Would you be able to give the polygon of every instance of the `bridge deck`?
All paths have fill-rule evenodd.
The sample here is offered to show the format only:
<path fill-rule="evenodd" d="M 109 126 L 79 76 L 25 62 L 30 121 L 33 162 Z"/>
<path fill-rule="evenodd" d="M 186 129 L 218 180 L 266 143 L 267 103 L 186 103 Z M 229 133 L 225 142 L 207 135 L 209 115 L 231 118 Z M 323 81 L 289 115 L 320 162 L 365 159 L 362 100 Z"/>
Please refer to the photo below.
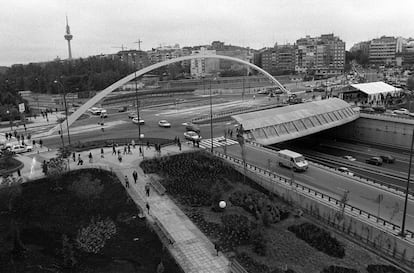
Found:
<path fill-rule="evenodd" d="M 269 145 L 297 138 L 312 134 L 351 122 L 359 117 L 359 112 L 353 110 L 352 106 L 340 99 L 336 98 L 299 104 L 278 108 L 236 115 L 232 116 L 236 121 L 243 125 L 247 138 L 264 145 Z"/>

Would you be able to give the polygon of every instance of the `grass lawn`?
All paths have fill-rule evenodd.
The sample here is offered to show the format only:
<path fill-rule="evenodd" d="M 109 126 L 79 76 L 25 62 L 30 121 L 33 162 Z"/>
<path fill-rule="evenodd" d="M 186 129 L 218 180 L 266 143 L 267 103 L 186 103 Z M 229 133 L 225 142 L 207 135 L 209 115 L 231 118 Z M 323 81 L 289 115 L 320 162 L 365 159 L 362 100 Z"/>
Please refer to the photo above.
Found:
<path fill-rule="evenodd" d="M 55 179 L 47 178 L 27 183 L 17 186 L 11 190 L 7 188 L 0 189 L 0 272 L 133 272 L 154 273 L 162 260 L 165 272 L 182 272 L 164 248 L 158 237 L 147 224 L 146 220 L 138 217 L 138 208 L 117 179 L 108 172 L 96 170 L 83 170 L 72 172 L 62 177 Z"/>
<path fill-rule="evenodd" d="M 287 272 L 317 273 L 333 265 L 357 270 L 357 272 L 367 273 L 367 266 L 371 264 L 388 264 L 385 260 L 340 236 L 335 236 L 339 245 L 345 249 L 345 256 L 341 258 L 319 251 L 289 231 L 288 227 L 309 222 L 304 217 L 297 218 L 293 216 L 294 208 L 285 203 L 274 194 L 270 194 L 248 178 L 243 183 L 243 176 L 232 168 L 229 164 L 204 152 L 194 152 L 181 154 L 163 158 L 149 159 L 140 163 L 144 172 L 156 174 L 169 194 L 192 221 L 229 257 L 235 257 L 250 273 L 263 272 L 269 273 L 284 272 L 281 268 L 288 268 L 292 270 Z M 226 201 L 227 207 L 221 210 L 218 205 L 220 200 Z"/>

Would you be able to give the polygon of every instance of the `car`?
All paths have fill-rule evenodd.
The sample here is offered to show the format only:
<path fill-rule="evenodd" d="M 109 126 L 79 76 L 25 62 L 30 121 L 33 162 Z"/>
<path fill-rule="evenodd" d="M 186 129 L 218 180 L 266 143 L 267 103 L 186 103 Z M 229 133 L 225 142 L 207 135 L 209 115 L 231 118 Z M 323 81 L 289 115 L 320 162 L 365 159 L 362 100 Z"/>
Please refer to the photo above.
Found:
<path fill-rule="evenodd" d="M 139 119 L 139 122 L 137 117 L 134 117 L 132 120 L 133 123 L 136 124 L 144 125 L 145 123 L 146 122 L 142 119 Z"/>
<path fill-rule="evenodd" d="M 376 112 L 373 108 L 369 107 L 368 107 L 361 109 L 360 112 L 367 113 L 375 113 Z"/>
<path fill-rule="evenodd" d="M 394 114 L 407 115 L 411 114 L 410 113 L 409 110 L 408 110 L 404 108 L 399 108 L 401 109 L 395 110 L 393 112 Z"/>
<path fill-rule="evenodd" d="M 356 159 L 352 156 L 348 155 L 344 155 L 346 156 L 343 156 L 343 158 L 348 160 L 351 161 L 356 161 Z"/>
<path fill-rule="evenodd" d="M 12 153 L 16 153 L 16 154 L 20 153 L 29 152 L 33 150 L 33 147 L 30 145 L 24 145 L 19 144 L 15 145 L 12 145 L 9 149 Z"/>
<path fill-rule="evenodd" d="M 101 118 L 107 118 L 108 116 L 107 111 L 104 109 L 102 109 L 100 115 Z"/>
<path fill-rule="evenodd" d="M 125 106 L 120 108 L 119 107 L 118 112 L 126 112 L 127 110 L 127 106 Z"/>
<path fill-rule="evenodd" d="M 186 131 L 188 132 L 184 132 L 184 135 L 185 139 L 192 141 L 194 140 L 195 141 L 200 141 L 202 138 L 197 132 L 193 131 Z"/>
<path fill-rule="evenodd" d="M 375 112 L 380 113 L 384 113 L 386 110 L 386 108 L 382 106 L 373 106 L 375 107 L 371 107 L 373 108 Z"/>
<path fill-rule="evenodd" d="M 266 90 L 261 90 L 256 94 L 267 94 L 270 93 Z"/>
<path fill-rule="evenodd" d="M 381 158 L 382 157 L 375 156 L 373 157 L 372 157 L 366 160 L 366 163 L 369 164 L 375 165 L 379 166 L 382 165 L 382 161 L 383 162 Z"/>
<path fill-rule="evenodd" d="M 137 112 L 129 112 L 128 114 L 128 118 L 132 119 L 136 117 L 137 117 Z"/>
<path fill-rule="evenodd" d="M 344 167 L 338 167 L 337 169 L 338 171 L 352 176 L 354 175 L 348 168 Z"/>
<path fill-rule="evenodd" d="M 171 127 L 171 124 L 166 120 L 160 120 L 158 123 L 158 124 L 160 127 L 167 128 Z"/>
<path fill-rule="evenodd" d="M 200 128 L 196 125 L 191 123 L 187 123 L 185 127 L 186 131 L 193 131 L 197 133 L 198 134 L 200 134 Z"/>
<path fill-rule="evenodd" d="M 395 162 L 395 158 L 393 156 L 389 155 L 381 155 L 380 157 L 383 161 L 385 163 L 393 163 Z"/>
<path fill-rule="evenodd" d="M 101 108 L 95 107 L 91 107 L 93 108 L 88 109 L 88 113 L 89 112 L 94 115 L 100 115 L 103 109 Z"/>

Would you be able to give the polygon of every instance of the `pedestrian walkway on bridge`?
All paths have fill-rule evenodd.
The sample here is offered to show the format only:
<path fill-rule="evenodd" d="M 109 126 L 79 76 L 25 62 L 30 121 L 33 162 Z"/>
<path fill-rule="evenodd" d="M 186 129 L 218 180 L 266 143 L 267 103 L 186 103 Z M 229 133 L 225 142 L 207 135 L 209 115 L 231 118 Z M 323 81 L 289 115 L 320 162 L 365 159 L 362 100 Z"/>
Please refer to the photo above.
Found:
<path fill-rule="evenodd" d="M 269 145 L 290 140 L 312 134 L 335 127 L 354 121 L 359 117 L 359 111 L 355 111 L 347 102 L 337 98 L 333 98 L 323 100 L 304 103 L 283 107 L 231 116 L 235 120 L 243 126 L 245 138 L 263 145 Z"/>

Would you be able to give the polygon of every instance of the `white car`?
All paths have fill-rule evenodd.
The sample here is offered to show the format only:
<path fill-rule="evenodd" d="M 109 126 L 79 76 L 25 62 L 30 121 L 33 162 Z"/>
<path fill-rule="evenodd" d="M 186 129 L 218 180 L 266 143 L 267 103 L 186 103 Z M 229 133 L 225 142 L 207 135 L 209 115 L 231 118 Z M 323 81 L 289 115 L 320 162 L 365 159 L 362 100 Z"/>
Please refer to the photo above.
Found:
<path fill-rule="evenodd" d="M 162 127 L 167 128 L 171 127 L 171 124 L 166 120 L 160 120 L 158 123 L 159 126 Z"/>
<path fill-rule="evenodd" d="M 190 140 L 200 141 L 203 138 L 200 135 L 193 131 L 188 131 L 184 133 L 184 135 L 185 139 Z"/>
<path fill-rule="evenodd" d="M 404 108 L 399 108 L 401 109 L 395 110 L 392 112 L 395 114 L 407 115 L 410 114 L 409 110 L 408 110 Z"/>
<path fill-rule="evenodd" d="M 20 153 L 29 152 L 33 150 L 33 147 L 29 145 L 25 145 L 17 144 L 19 145 L 14 145 L 9 148 L 10 151 L 17 154 L 18 153 Z"/>
<path fill-rule="evenodd" d="M 107 110 L 103 109 L 102 108 L 100 115 L 101 118 L 107 118 L 108 117 Z"/>
<path fill-rule="evenodd" d="M 91 107 L 93 108 L 88 109 L 88 113 L 89 112 L 94 115 L 100 115 L 101 113 L 104 109 L 96 107 Z"/>
<path fill-rule="evenodd" d="M 338 167 L 337 170 L 341 172 L 349 175 L 352 176 L 354 175 L 348 168 L 344 167 Z"/>
<path fill-rule="evenodd" d="M 356 160 L 353 156 L 347 155 L 342 157 L 350 161 L 356 161 Z"/>
<path fill-rule="evenodd" d="M 139 119 L 139 122 L 138 119 L 139 118 L 135 117 L 132 119 L 132 121 L 134 124 L 138 124 L 142 125 L 146 123 L 145 122 L 143 119 Z"/>

